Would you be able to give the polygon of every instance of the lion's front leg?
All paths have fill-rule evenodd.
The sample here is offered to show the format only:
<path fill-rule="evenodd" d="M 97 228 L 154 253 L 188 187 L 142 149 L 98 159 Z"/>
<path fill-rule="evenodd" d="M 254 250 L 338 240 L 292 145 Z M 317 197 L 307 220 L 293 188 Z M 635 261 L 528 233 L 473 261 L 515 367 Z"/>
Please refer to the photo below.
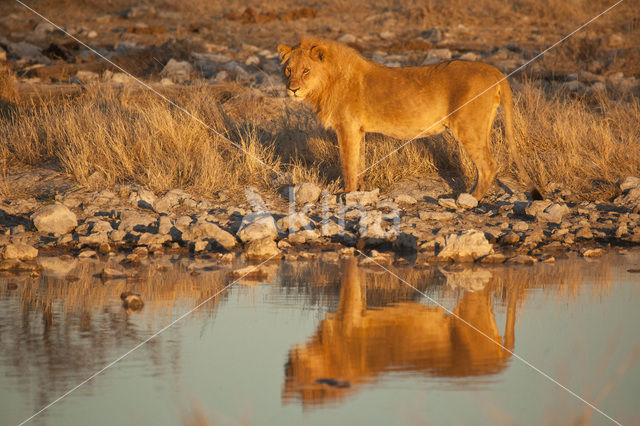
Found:
<path fill-rule="evenodd" d="M 342 167 L 342 172 L 346 193 L 358 190 L 358 174 L 360 170 L 360 166 L 361 158 L 360 159 L 361 146 L 364 133 L 359 125 L 342 126 L 337 131 Z"/>

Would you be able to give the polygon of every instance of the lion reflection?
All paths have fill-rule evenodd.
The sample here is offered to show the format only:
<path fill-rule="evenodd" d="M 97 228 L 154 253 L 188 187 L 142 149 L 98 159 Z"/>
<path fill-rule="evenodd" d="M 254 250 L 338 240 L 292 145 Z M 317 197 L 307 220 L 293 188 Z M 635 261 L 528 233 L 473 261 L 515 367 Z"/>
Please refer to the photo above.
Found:
<path fill-rule="evenodd" d="M 452 312 L 478 330 L 473 329 L 441 308 L 414 302 L 399 303 L 367 311 L 366 292 L 363 285 L 362 274 L 353 258 L 345 264 L 342 277 L 339 305 L 336 314 L 328 314 L 308 343 L 294 347 L 291 351 L 285 369 L 286 376 L 283 394 L 284 402 L 298 397 L 304 405 L 319 404 L 338 400 L 358 389 L 359 385 L 387 372 L 417 372 L 421 374 L 442 377 L 455 377 L 493 375 L 505 369 L 511 354 L 501 346 L 511 350 L 514 345 L 514 331 L 517 297 L 514 289 L 508 296 L 505 336 L 501 336 L 492 311 L 491 284 L 478 291 L 465 291 Z M 334 382 L 342 386 L 328 386 Z"/>

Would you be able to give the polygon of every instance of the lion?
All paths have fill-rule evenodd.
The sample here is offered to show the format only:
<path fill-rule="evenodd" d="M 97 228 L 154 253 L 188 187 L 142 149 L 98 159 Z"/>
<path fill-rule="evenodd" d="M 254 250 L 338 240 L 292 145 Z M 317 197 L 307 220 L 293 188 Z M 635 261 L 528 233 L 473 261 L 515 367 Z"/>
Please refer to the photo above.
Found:
<path fill-rule="evenodd" d="M 333 129 L 337 133 L 345 192 L 358 190 L 362 144 L 365 133 L 370 132 L 382 134 L 399 139 L 411 139 L 433 135 L 449 130 L 464 147 L 474 162 L 477 172 L 472 194 L 477 200 L 481 200 L 492 184 L 496 174 L 496 164 L 489 149 L 490 133 L 501 100 L 504 108 L 505 136 L 519 171 L 524 175 L 524 168 L 515 146 L 513 134 L 513 110 L 512 91 L 503 74 L 496 68 L 485 63 L 455 60 L 421 67 L 391 68 L 370 61 L 351 48 L 336 41 L 314 38 L 303 38 L 299 44 L 292 47 L 280 43 L 278 47 L 289 97 L 308 102 L 324 127 Z M 533 198 L 541 198 L 540 191 L 531 184 Z"/>

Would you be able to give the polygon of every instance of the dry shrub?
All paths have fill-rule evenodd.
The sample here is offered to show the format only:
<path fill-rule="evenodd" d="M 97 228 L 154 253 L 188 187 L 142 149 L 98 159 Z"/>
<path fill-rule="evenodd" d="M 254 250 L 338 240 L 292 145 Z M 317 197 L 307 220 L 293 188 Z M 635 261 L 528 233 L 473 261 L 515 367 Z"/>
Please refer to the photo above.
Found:
<path fill-rule="evenodd" d="M 76 99 L 14 108 L 0 124 L 0 138 L 7 143 L 0 145 L 0 165 L 19 162 L 36 165 L 54 162 L 84 186 L 96 189 L 119 183 L 137 183 L 159 192 L 178 187 L 200 194 L 250 185 L 275 192 L 277 185 L 311 180 L 334 192 L 341 188 L 340 158 L 335 134 L 320 128 L 311 111 L 298 103 L 278 108 L 257 98 L 239 96 L 222 105 L 217 101 L 221 90 L 204 86 L 186 89 L 174 96 L 177 103 L 238 145 L 242 151 L 211 131 L 188 115 L 148 92 L 131 92 L 92 88 Z M 605 96 L 577 98 L 561 92 L 546 92 L 537 84 L 525 83 L 516 98 L 516 142 L 529 174 L 540 184 L 554 182 L 587 198 L 615 195 L 618 182 L 626 176 L 636 174 L 640 168 L 640 102 L 632 97 L 609 98 Z M 423 177 L 437 173 L 456 184 L 452 177 L 463 176 L 465 182 L 453 187 L 457 190 L 469 189 L 475 179 L 475 167 L 462 147 L 450 135 L 446 134 L 412 141 L 387 158 L 383 158 L 405 142 L 375 134 L 367 134 L 363 158 L 364 168 L 382 160 L 363 174 L 364 187 L 385 189 L 403 179 Z M 511 175 L 523 182 L 525 177 L 519 176 L 503 138 L 502 119 L 497 119 L 492 136 L 492 147 L 501 175 Z M 239 105 L 250 119 L 234 112 Z"/>
<path fill-rule="evenodd" d="M 640 124 L 637 119 L 640 114 L 640 102 L 635 98 L 616 100 L 603 96 L 579 98 L 572 97 L 562 92 L 546 93 L 538 84 L 525 84 L 518 98 L 515 117 L 516 123 L 517 142 L 530 172 L 538 182 L 554 182 L 587 198 L 608 197 L 617 194 L 617 183 L 624 177 L 637 174 L 640 169 Z M 504 164 L 508 155 L 505 144 L 500 142 L 499 149 L 500 164 Z M 501 132 L 494 131 L 493 137 L 501 141 Z"/>
<path fill-rule="evenodd" d="M 256 132 L 250 128 L 232 128 L 206 88 L 195 89 L 179 102 L 186 110 L 223 134 L 233 131 L 236 144 L 251 156 L 242 152 L 188 115 L 150 93 L 131 95 L 110 90 L 91 89 L 83 96 L 71 102 L 59 103 L 52 102 L 20 113 L 19 118 L 0 123 L 0 135 L 6 136 L 11 159 L 30 164 L 39 164 L 50 161 L 57 163 L 80 183 L 88 187 L 97 187 L 126 182 L 139 183 L 157 191 L 178 187 L 205 194 L 218 189 L 249 185 L 266 186 L 280 166 L 273 153 L 273 143 L 258 139 Z"/>

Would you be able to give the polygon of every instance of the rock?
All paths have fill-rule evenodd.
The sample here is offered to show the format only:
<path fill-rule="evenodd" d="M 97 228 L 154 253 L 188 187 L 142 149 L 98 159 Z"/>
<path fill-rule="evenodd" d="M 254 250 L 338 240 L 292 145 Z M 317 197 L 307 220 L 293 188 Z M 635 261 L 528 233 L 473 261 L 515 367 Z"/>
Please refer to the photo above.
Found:
<path fill-rule="evenodd" d="M 156 218 L 152 216 L 147 214 L 143 214 L 133 211 L 126 211 L 121 213 L 121 220 L 119 225 L 118 230 L 126 232 L 136 231 L 137 232 L 147 232 L 150 225 L 156 222 Z"/>
<path fill-rule="evenodd" d="M 538 212 L 535 216 L 537 220 L 547 222 L 557 223 L 561 223 L 564 216 L 569 213 L 569 208 L 564 204 L 552 204 L 541 212 Z"/>
<path fill-rule="evenodd" d="M 588 239 L 592 239 L 594 236 L 590 228 L 585 226 L 586 227 L 581 227 L 576 233 L 576 238 Z"/>
<path fill-rule="evenodd" d="M 97 258 L 97 254 L 96 251 L 87 249 L 86 250 L 82 250 L 78 255 L 78 258 Z"/>
<path fill-rule="evenodd" d="M 313 225 L 312 221 L 302 212 L 295 212 L 278 220 L 277 224 L 281 231 L 292 233 L 296 232 L 302 229 L 312 229 Z"/>
<path fill-rule="evenodd" d="M 169 60 L 160 73 L 161 77 L 168 78 L 174 82 L 179 83 L 189 80 L 193 71 L 193 66 L 189 62 L 185 61 L 178 61 L 173 58 Z"/>
<path fill-rule="evenodd" d="M 308 230 L 303 230 L 290 234 L 287 238 L 289 242 L 296 244 L 303 244 L 309 241 L 313 241 L 320 237 L 320 233 L 314 229 L 306 229 Z"/>
<path fill-rule="evenodd" d="M 518 255 L 507 259 L 505 263 L 514 264 L 532 264 L 537 262 L 537 259 L 531 256 L 525 255 Z"/>
<path fill-rule="evenodd" d="M 417 203 L 417 200 L 413 197 L 407 194 L 401 194 L 394 197 L 394 202 L 398 204 L 404 204 L 413 205 Z"/>
<path fill-rule="evenodd" d="M 426 30 L 422 32 L 422 37 L 423 37 L 428 41 L 431 43 L 436 44 L 440 43 L 443 39 L 444 37 L 444 33 L 441 29 L 436 27 L 432 27 L 431 29 Z"/>
<path fill-rule="evenodd" d="M 503 244 L 515 244 L 519 242 L 520 240 L 520 236 L 515 232 L 510 232 L 504 235 L 503 235 L 500 241 Z"/>
<path fill-rule="evenodd" d="M 127 233 L 127 232 L 120 230 L 114 230 L 109 233 L 109 240 L 113 242 L 119 242 L 123 240 Z"/>
<path fill-rule="evenodd" d="M 620 190 L 623 192 L 630 189 L 640 187 L 640 177 L 634 177 L 630 176 L 626 178 L 625 178 L 623 182 L 620 185 Z"/>
<path fill-rule="evenodd" d="M 85 236 L 81 236 L 77 239 L 79 243 L 84 246 L 98 246 L 104 243 L 108 243 L 109 237 L 107 233 L 103 232 L 93 232 Z"/>
<path fill-rule="evenodd" d="M 535 217 L 542 212 L 553 203 L 547 200 L 536 200 L 527 205 L 524 210 L 524 213 L 530 216 Z"/>
<path fill-rule="evenodd" d="M 163 234 L 143 233 L 136 242 L 138 245 L 145 246 L 149 246 L 162 245 L 172 240 L 171 236 L 167 234 Z"/>
<path fill-rule="evenodd" d="M 521 232 L 525 231 L 529 229 L 529 225 L 526 222 L 522 221 L 516 221 L 511 227 L 513 231 Z"/>
<path fill-rule="evenodd" d="M 71 210 L 62 204 L 55 204 L 47 205 L 37 210 L 31 217 L 31 219 L 39 232 L 60 235 L 65 234 L 72 231 L 78 224 L 76 216 Z"/>
<path fill-rule="evenodd" d="M 6 259 L 27 260 L 32 260 L 36 258 L 38 254 L 38 250 L 34 247 L 27 244 L 16 243 L 14 244 L 7 244 L 0 250 L 0 254 L 2 254 L 2 258 Z"/>
<path fill-rule="evenodd" d="M 605 252 L 605 250 L 600 248 L 596 248 L 594 249 L 586 249 L 580 252 L 583 257 L 597 257 L 602 256 Z"/>
<path fill-rule="evenodd" d="M 450 198 L 441 198 L 439 199 L 438 200 L 438 204 L 443 207 L 448 209 L 457 210 L 458 206 L 455 200 Z"/>
<path fill-rule="evenodd" d="M 451 212 L 435 212 L 421 211 L 419 214 L 420 219 L 424 221 L 432 220 L 440 222 L 446 222 L 452 220 L 456 217 L 456 214 Z"/>
<path fill-rule="evenodd" d="M 505 262 L 506 258 L 507 257 L 503 254 L 499 253 L 493 253 L 495 254 L 490 254 L 480 259 L 480 262 L 485 263 L 501 263 Z"/>
<path fill-rule="evenodd" d="M 278 232 L 274 218 L 269 213 L 252 213 L 245 216 L 242 221 L 240 228 L 237 234 L 238 238 L 244 243 L 256 240 L 260 240 L 266 238 L 276 239 L 278 235 Z"/>
<path fill-rule="evenodd" d="M 579 81 L 577 80 L 567 82 L 563 84 L 564 88 L 569 91 L 579 93 L 584 93 L 586 89 L 585 85 Z"/>
<path fill-rule="evenodd" d="M 357 204 L 366 205 L 373 204 L 377 203 L 379 195 L 379 189 L 377 188 L 371 191 L 355 191 L 344 194 L 344 200 L 346 205 L 350 205 Z"/>
<path fill-rule="evenodd" d="M 487 240 L 483 232 L 474 229 L 470 229 L 460 234 L 453 234 L 445 237 L 444 246 L 437 256 L 441 259 L 449 259 L 460 262 L 469 262 L 490 254 L 493 250 L 493 246 Z"/>
<path fill-rule="evenodd" d="M 138 312 L 143 308 L 144 304 L 139 294 L 134 293 L 127 291 L 122 293 L 120 297 L 123 302 L 123 306 L 127 312 L 133 313 Z"/>
<path fill-rule="evenodd" d="M 129 201 L 138 207 L 146 209 L 153 210 L 153 205 L 157 199 L 156 195 L 152 192 L 148 190 L 144 189 L 137 189 L 132 191 L 129 197 Z"/>
<path fill-rule="evenodd" d="M 126 279 L 127 277 L 126 273 L 122 271 L 115 269 L 116 268 L 105 267 L 100 274 L 100 275 L 103 280 L 116 279 Z"/>
<path fill-rule="evenodd" d="M 195 201 L 192 196 L 188 193 L 179 189 L 174 189 L 169 191 L 163 196 L 159 198 L 154 202 L 153 207 L 156 212 L 162 213 L 166 213 L 190 200 Z"/>
<path fill-rule="evenodd" d="M 194 241 L 203 239 L 219 245 L 226 250 L 229 250 L 236 246 L 237 242 L 236 238 L 228 232 L 222 229 L 216 224 L 209 222 L 196 222 L 183 232 L 182 237 L 183 241 Z"/>
<path fill-rule="evenodd" d="M 12 55 L 21 59 L 27 59 L 36 62 L 46 63 L 50 63 L 50 60 L 43 55 L 39 47 L 33 44 L 26 42 L 22 41 L 16 43 L 8 42 L 7 45 L 9 51 Z"/>
<path fill-rule="evenodd" d="M 322 191 L 321 188 L 312 183 L 306 182 L 304 183 L 299 183 L 294 186 L 294 194 L 295 202 L 299 204 L 313 203 L 317 201 Z"/>
<path fill-rule="evenodd" d="M 395 33 L 394 33 L 390 31 L 384 31 L 379 34 L 379 35 L 381 39 L 386 40 L 390 40 L 394 38 L 395 38 Z"/>
<path fill-rule="evenodd" d="M 113 229 L 112 225 L 108 222 L 103 220 L 97 220 L 99 221 L 91 222 L 91 232 L 95 232 L 108 233 L 112 231 Z"/>
<path fill-rule="evenodd" d="M 467 52 L 461 55 L 460 55 L 458 59 L 466 61 L 477 61 L 480 59 L 479 55 L 473 52 Z"/>
<path fill-rule="evenodd" d="M 460 207 L 466 209 L 470 209 L 475 208 L 478 204 L 478 202 L 475 197 L 468 193 L 461 193 L 458 197 L 456 201 L 456 204 Z"/>
<path fill-rule="evenodd" d="M 247 258 L 254 259 L 261 259 L 268 258 L 274 256 L 274 257 L 281 253 L 274 240 L 272 237 L 267 236 L 267 237 L 260 239 L 249 240 L 245 247 L 245 253 Z"/>
<path fill-rule="evenodd" d="M 354 43 L 358 40 L 357 39 L 354 35 L 350 34 L 345 34 L 341 36 L 336 40 L 338 41 L 345 44 Z"/>
<path fill-rule="evenodd" d="M 427 58 L 436 58 L 442 60 L 447 60 L 452 58 L 452 53 L 449 49 L 445 48 L 440 48 L 442 49 L 431 49 L 427 54 Z"/>
<path fill-rule="evenodd" d="M 172 222 L 170 217 L 163 215 L 159 217 L 158 222 L 158 233 L 161 234 L 169 234 L 173 226 Z"/>

